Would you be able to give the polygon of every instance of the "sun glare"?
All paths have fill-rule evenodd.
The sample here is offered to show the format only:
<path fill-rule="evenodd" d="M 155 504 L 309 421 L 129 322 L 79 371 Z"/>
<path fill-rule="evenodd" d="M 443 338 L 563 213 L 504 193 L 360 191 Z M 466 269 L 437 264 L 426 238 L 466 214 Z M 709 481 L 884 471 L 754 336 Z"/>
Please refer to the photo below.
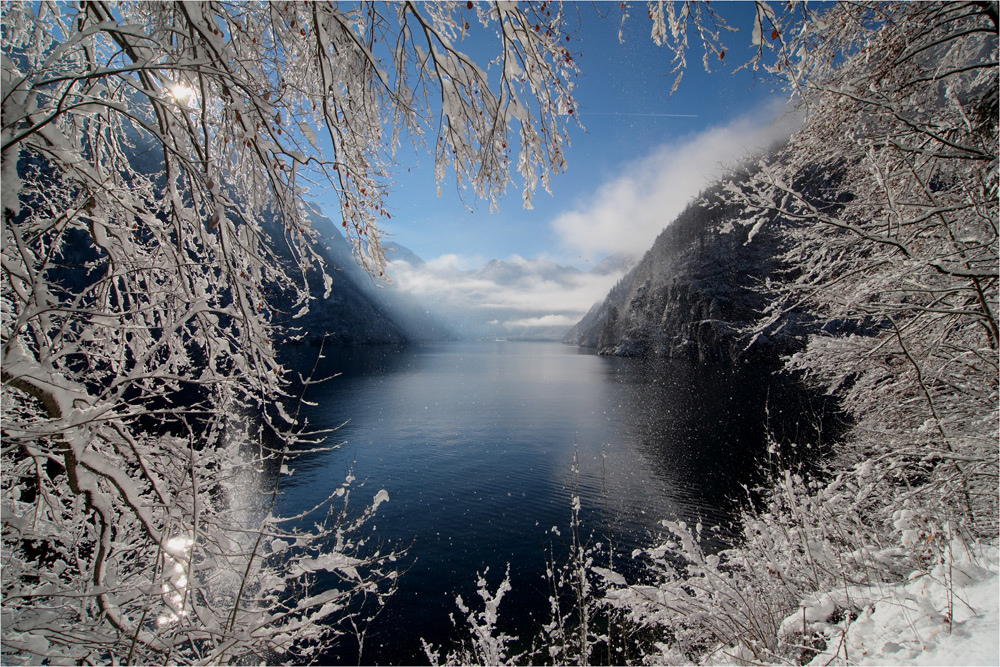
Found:
<path fill-rule="evenodd" d="M 185 599 L 188 583 L 186 572 L 190 560 L 192 547 L 194 543 L 192 539 L 184 535 L 179 535 L 170 539 L 165 543 L 163 557 L 164 561 L 163 568 L 166 578 L 161 587 L 162 598 L 167 607 L 166 612 L 158 617 L 157 623 L 161 626 L 177 622 L 182 618 L 187 617 L 188 612 L 185 608 Z"/>
<path fill-rule="evenodd" d="M 170 94 L 178 104 L 186 105 L 194 101 L 196 94 L 194 88 L 182 83 L 172 84 L 170 88 Z"/>

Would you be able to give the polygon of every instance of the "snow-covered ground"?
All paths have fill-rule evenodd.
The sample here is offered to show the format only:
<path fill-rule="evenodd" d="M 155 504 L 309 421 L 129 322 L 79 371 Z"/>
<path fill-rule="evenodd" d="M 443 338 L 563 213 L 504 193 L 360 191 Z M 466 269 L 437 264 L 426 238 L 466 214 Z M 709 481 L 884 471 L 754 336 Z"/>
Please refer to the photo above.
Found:
<path fill-rule="evenodd" d="M 840 627 L 827 627 L 829 637 L 833 637 L 825 651 L 815 656 L 811 665 L 850 664 L 871 665 L 1000 665 L 1000 552 L 996 544 L 968 549 L 957 539 L 950 550 L 951 557 L 928 572 L 916 573 L 906 582 L 890 586 L 853 588 L 820 596 L 812 606 L 806 605 L 801 613 L 823 626 L 824 608 L 843 607 L 849 596 L 854 608 L 865 607 L 860 616 L 850 622 L 845 636 Z M 789 632 L 802 627 L 803 616 L 798 614 L 788 618 L 783 626 Z"/>

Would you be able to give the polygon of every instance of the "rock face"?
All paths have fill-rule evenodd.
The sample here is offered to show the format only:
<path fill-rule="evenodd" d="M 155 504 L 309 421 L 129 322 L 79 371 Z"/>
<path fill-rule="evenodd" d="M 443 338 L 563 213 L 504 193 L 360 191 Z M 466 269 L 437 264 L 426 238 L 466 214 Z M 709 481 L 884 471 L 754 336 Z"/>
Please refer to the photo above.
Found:
<path fill-rule="evenodd" d="M 766 296 L 752 288 L 780 269 L 776 257 L 779 245 L 773 225 L 767 225 L 748 243 L 748 228 L 731 224 L 739 218 L 738 210 L 721 205 L 711 190 L 698 202 L 691 204 L 660 235 L 641 261 L 613 288 L 602 304 L 596 305 L 567 335 L 563 342 L 593 348 L 603 355 L 684 358 L 705 362 L 774 358 L 799 346 L 805 331 L 794 322 L 794 313 L 781 335 L 758 339 L 748 348 L 750 338 L 742 330 L 757 319 L 766 304 Z"/>

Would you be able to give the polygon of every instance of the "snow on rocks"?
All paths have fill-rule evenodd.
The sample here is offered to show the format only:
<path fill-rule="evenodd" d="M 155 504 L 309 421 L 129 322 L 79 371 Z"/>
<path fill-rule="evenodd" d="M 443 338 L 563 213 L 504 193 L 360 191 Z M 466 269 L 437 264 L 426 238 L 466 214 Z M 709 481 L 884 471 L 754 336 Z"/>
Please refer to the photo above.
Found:
<path fill-rule="evenodd" d="M 781 634 L 787 638 L 798 632 L 821 633 L 826 636 L 826 648 L 811 659 L 810 665 L 853 664 L 1000 665 L 1000 552 L 996 544 L 967 546 L 956 538 L 938 564 L 927 572 L 914 572 L 907 581 L 892 585 L 856 586 L 811 597 L 782 623 Z M 845 615 L 844 608 L 857 611 Z"/>

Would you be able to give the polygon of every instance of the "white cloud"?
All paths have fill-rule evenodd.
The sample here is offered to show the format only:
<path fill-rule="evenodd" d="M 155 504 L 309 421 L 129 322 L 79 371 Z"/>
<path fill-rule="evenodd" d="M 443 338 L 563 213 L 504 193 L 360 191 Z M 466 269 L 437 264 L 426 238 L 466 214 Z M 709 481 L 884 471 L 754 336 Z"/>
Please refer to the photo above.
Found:
<path fill-rule="evenodd" d="M 477 256 L 468 256 L 451 253 L 445 254 L 427 261 L 427 263 L 431 268 L 439 270 L 453 270 L 470 269 L 475 268 L 483 264 L 485 260 Z"/>
<path fill-rule="evenodd" d="M 542 316 L 516 319 L 505 321 L 504 325 L 510 328 L 525 327 L 555 327 L 560 326 L 570 328 L 580 319 L 563 315 L 550 314 Z"/>
<path fill-rule="evenodd" d="M 503 311 L 500 320 L 514 310 L 521 316 L 517 320 L 542 316 L 561 317 L 572 325 L 596 302 L 603 298 L 622 274 L 598 275 L 568 270 L 557 270 L 551 262 L 514 256 L 506 260 L 510 271 L 495 274 L 462 270 L 460 262 L 450 260 L 432 261 L 422 266 L 414 266 L 404 261 L 392 261 L 389 265 L 389 274 L 400 289 L 413 293 L 430 308 L 484 312 L 484 321 L 497 319 L 496 313 Z"/>
<path fill-rule="evenodd" d="M 651 246 L 659 232 L 677 216 L 696 195 L 725 172 L 727 166 L 749 154 L 758 152 L 789 135 L 797 121 L 792 118 L 771 122 L 782 108 L 775 102 L 725 126 L 711 128 L 687 139 L 658 147 L 650 154 L 623 168 L 622 176 L 604 185 L 578 209 L 561 214 L 551 224 L 566 247 L 585 254 L 624 253 L 640 256 Z"/>
<path fill-rule="evenodd" d="M 649 248 L 660 231 L 675 218 L 698 193 L 725 172 L 725 166 L 788 135 L 791 122 L 764 124 L 780 110 L 774 105 L 723 127 L 712 128 L 685 140 L 657 147 L 647 156 L 623 168 L 621 177 L 605 184 L 580 208 L 560 215 L 552 223 L 567 250 L 592 256 L 619 253 L 639 256 Z M 520 328 L 572 326 L 597 302 L 602 300 L 623 274 L 619 273 L 604 275 L 560 270 L 547 258 L 529 259 L 516 255 L 506 258 L 506 266 L 485 266 L 482 258 L 447 254 L 417 266 L 401 260 L 389 262 L 389 274 L 398 287 L 417 296 L 427 308 L 455 321 L 477 322 L 484 326 Z"/>

